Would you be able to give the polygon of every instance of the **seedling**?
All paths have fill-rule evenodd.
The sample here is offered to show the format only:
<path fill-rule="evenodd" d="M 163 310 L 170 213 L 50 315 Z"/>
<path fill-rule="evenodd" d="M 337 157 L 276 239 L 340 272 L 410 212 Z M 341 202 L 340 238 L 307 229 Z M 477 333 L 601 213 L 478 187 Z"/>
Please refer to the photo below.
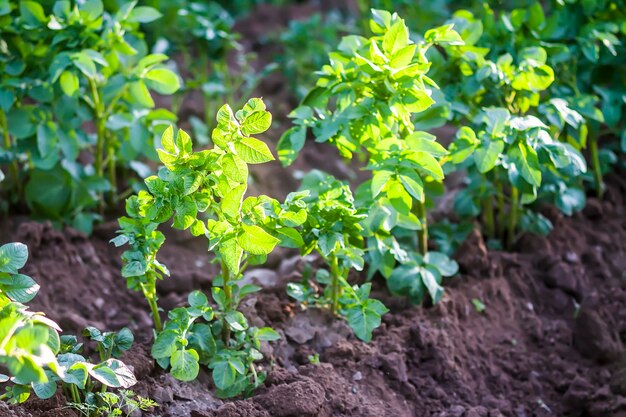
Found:
<path fill-rule="evenodd" d="M 475 298 L 474 297 L 471 301 L 475 309 L 478 313 L 482 313 L 486 308 L 485 304 L 479 299 Z"/>
<path fill-rule="evenodd" d="M 184 380 L 194 379 L 197 374 L 199 363 L 212 367 L 214 380 L 219 396 L 232 396 L 249 391 L 262 382 L 252 363 L 261 358 L 258 349 L 259 341 L 277 338 L 277 334 L 270 329 L 249 329 L 246 318 L 236 309 L 242 297 L 260 289 L 255 286 L 239 286 L 237 282 L 248 265 L 262 263 L 277 244 L 289 247 L 302 246 L 302 239 L 296 228 L 306 220 L 306 212 L 297 202 L 287 201 L 284 205 L 266 196 L 244 198 L 248 182 L 248 165 L 270 161 L 274 158 L 265 143 L 251 136 L 268 130 L 272 117 L 260 99 L 252 99 L 235 114 L 227 104 L 218 111 L 217 126 L 211 134 L 215 148 L 193 153 L 190 136 L 179 130 L 175 141 L 172 127 L 165 131 L 162 140 L 163 149 L 157 149 L 163 165 L 158 175 L 146 179 L 147 190 L 127 200 L 128 217 L 120 218 L 120 235 L 112 241 L 117 245 L 129 243 L 132 247 L 122 255 L 125 262 L 122 273 L 131 288 L 142 290 L 151 307 L 157 333 L 153 354 L 164 367 L 171 366 L 172 375 Z M 206 296 L 194 292 L 189 300 L 191 308 L 170 311 L 168 324 L 162 329 L 156 303 L 156 280 L 169 273 L 156 259 L 156 254 L 164 239 L 157 227 L 171 218 L 176 229 L 190 230 L 194 236 L 205 236 L 216 261 L 221 265 L 221 275 L 213 280 L 212 296 L 217 306 L 216 311 L 207 305 Z M 199 328 L 203 329 L 202 344 L 188 348 L 187 334 Z M 198 218 L 199 213 L 206 213 L 208 220 Z M 208 324 L 196 324 L 200 317 Z"/>
<path fill-rule="evenodd" d="M 131 390 L 120 390 L 116 393 L 111 392 L 97 393 L 91 397 L 84 403 L 69 403 L 68 407 L 77 410 L 84 417 L 100 416 L 113 417 L 130 417 L 138 411 L 149 411 L 159 405 L 151 399 L 140 396 L 135 393 Z"/>
<path fill-rule="evenodd" d="M 343 37 L 338 51 L 329 54 L 330 64 L 323 67 L 316 88 L 310 91 L 301 104 L 291 115 L 295 125 L 282 136 L 278 146 L 279 157 L 284 164 L 291 163 L 304 144 L 307 131 L 312 130 L 317 142 L 329 142 L 336 146 L 343 157 L 351 159 L 354 155 L 367 162 L 366 170 L 372 170 L 372 179 L 361 185 L 356 193 L 357 207 L 367 209 L 368 217 L 363 223 L 368 240 L 368 257 L 370 275 L 377 271 L 389 278 L 397 264 L 413 264 L 413 257 L 396 238 L 404 239 L 413 244 L 422 261 L 428 250 L 428 223 L 425 206 L 431 203 L 430 195 L 443 189 L 442 181 L 444 176 L 439 160 L 447 153 L 433 135 L 416 130 L 412 119 L 433 105 L 432 91 L 438 87 L 427 75 L 429 64 L 425 56 L 429 48 L 438 43 L 462 44 L 462 39 L 449 25 L 427 31 L 422 42 L 412 43 L 405 22 L 397 15 L 381 10 L 372 10 L 371 28 L 375 35 L 368 39 L 358 36 Z"/>
<path fill-rule="evenodd" d="M 388 310 L 380 301 L 368 298 L 372 284 L 366 283 L 361 286 L 348 284 L 348 275 L 351 269 L 362 270 L 364 266 L 363 235 L 363 227 L 359 224 L 366 216 L 363 210 L 357 210 L 349 186 L 320 171 L 312 171 L 304 177 L 298 198 L 302 197 L 306 204 L 308 216 L 302 227 L 303 244 L 302 255 L 306 255 L 314 251 L 320 255 L 327 263 L 329 270 L 317 270 L 316 280 L 323 288 L 320 294 L 316 294 L 308 288 L 312 283 L 296 284 L 291 282 L 288 287 L 288 294 L 300 301 L 329 308 L 332 313 L 346 318 L 357 337 L 367 342 L 371 340 L 373 330 L 381 324 L 381 318 Z"/>

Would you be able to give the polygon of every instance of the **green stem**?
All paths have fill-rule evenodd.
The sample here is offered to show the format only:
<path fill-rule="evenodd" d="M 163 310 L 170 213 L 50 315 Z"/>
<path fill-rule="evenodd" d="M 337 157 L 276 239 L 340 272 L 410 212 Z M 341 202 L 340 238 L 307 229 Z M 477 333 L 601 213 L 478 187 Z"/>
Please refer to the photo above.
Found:
<path fill-rule="evenodd" d="M 511 186 L 511 200 L 510 204 L 509 221 L 508 231 L 507 246 L 508 250 L 512 248 L 514 242 L 517 223 L 517 219 L 519 199 L 519 191 L 515 186 Z"/>
<path fill-rule="evenodd" d="M 232 307 L 232 295 L 230 283 L 230 272 L 226 264 L 222 260 L 221 264 L 222 274 L 222 283 L 225 297 L 226 301 L 225 312 L 223 313 L 228 313 Z M 230 328 L 225 320 L 223 321 L 222 336 L 223 341 L 227 347 L 230 339 Z"/>
<path fill-rule="evenodd" d="M 154 277 L 148 276 L 148 284 L 141 284 L 142 291 L 150 307 L 155 329 L 159 333 L 162 329 L 162 323 L 160 317 L 157 303 L 158 299 L 156 293 L 156 281 Z"/>
<path fill-rule="evenodd" d="M 501 182 L 495 176 L 494 181 L 496 186 L 497 192 L 497 205 L 498 219 L 497 223 L 498 227 L 498 235 L 504 240 L 505 231 L 506 217 L 504 208 L 505 204 L 503 187 Z"/>
<path fill-rule="evenodd" d="M 339 285 L 339 280 L 341 275 L 337 257 L 332 255 L 330 260 L 331 274 L 331 312 L 333 315 L 337 313 L 339 305 L 339 301 L 341 289 Z"/>
<path fill-rule="evenodd" d="M 80 396 L 76 385 L 72 384 L 70 384 L 70 392 L 74 403 L 81 403 Z"/>
<path fill-rule="evenodd" d="M 598 143 L 597 136 L 594 131 L 594 133 L 590 133 L 590 154 L 592 161 L 592 165 L 595 182 L 597 198 L 601 199 L 605 189 L 604 184 L 602 177 L 601 165 L 600 164 L 598 152 Z"/>
<path fill-rule="evenodd" d="M 494 213 L 493 198 L 492 196 L 488 196 L 485 201 L 484 214 L 484 219 L 486 230 L 487 236 L 492 239 L 495 238 L 495 228 Z"/>
<path fill-rule="evenodd" d="M 12 145 L 12 141 L 10 135 L 7 121 L 6 116 L 4 110 L 0 109 L 0 126 L 3 132 L 3 143 L 6 150 L 10 152 Z M 11 180 L 16 188 L 19 200 L 22 193 L 21 190 L 21 183 L 19 179 L 19 169 L 18 165 L 17 160 L 12 160 L 9 169 Z"/>
<path fill-rule="evenodd" d="M 109 134 L 106 138 L 107 145 L 108 161 L 108 171 L 109 181 L 111 185 L 111 190 L 109 194 L 109 203 L 111 207 L 114 207 L 117 201 L 117 179 L 116 174 L 115 153 L 115 149 L 113 141 Z"/>
<path fill-rule="evenodd" d="M 425 204 L 419 201 L 415 200 L 415 213 L 419 220 L 421 224 L 421 229 L 417 231 L 418 239 L 418 248 L 421 255 L 426 255 L 428 248 L 428 228 L 426 212 Z"/>
<path fill-rule="evenodd" d="M 5 393 L 1 395 L 0 396 L 0 401 L 5 400 L 7 397 L 8 399 L 9 393 Z"/>

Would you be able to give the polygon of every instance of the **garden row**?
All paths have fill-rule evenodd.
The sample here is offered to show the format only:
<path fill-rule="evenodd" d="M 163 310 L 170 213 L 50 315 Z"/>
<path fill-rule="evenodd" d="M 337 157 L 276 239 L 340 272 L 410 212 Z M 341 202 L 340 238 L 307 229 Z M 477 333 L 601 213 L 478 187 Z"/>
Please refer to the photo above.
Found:
<path fill-rule="evenodd" d="M 286 166 L 293 162 L 309 137 L 335 146 L 343 158 L 359 160 L 372 175 L 352 192 L 349 185 L 317 170 L 304 175 L 300 189 L 281 202 L 268 196 L 247 196 L 249 166 L 274 160 L 268 145 L 253 136 L 267 132 L 273 119 L 260 98 L 218 108 L 216 98 L 227 96 L 232 104 L 258 82 L 242 76 L 246 62 L 221 7 L 195 4 L 184 13 L 130 3 L 115 6 L 92 0 L 82 3 L 0 2 L 3 78 L 0 83 L 0 126 L 4 139 L 0 161 L 4 210 L 18 210 L 24 201 L 32 214 L 86 230 L 125 197 L 126 216 L 119 219 L 120 232 L 111 242 L 124 247 L 122 274 L 131 290 L 142 292 L 152 313 L 155 337 L 151 352 L 156 362 L 178 380 L 195 380 L 201 365 L 209 368 L 219 397 L 249 395 L 266 377 L 254 364 L 263 359 L 260 344 L 280 337 L 273 329 L 252 327 L 239 309 L 240 300 L 261 288 L 239 283 L 247 266 L 261 265 L 276 246 L 300 249 L 302 255 L 316 253 L 326 265 L 287 287 L 289 295 L 302 304 L 323 307 L 346 320 L 358 338 L 368 342 L 388 308 L 369 296 L 374 274 L 384 277 L 390 292 L 415 304 L 436 303 L 443 297 L 443 279 L 457 274 L 458 266 L 450 257 L 464 238 L 460 225 L 435 226 L 437 251 L 429 243 L 428 211 L 444 190 L 444 177 L 455 171 L 465 171 L 467 185 L 454 199 L 455 212 L 462 221 L 478 220 L 491 248 L 513 249 L 522 233 L 548 234 L 552 226 L 540 209 L 550 203 L 568 216 L 584 207 L 587 187 L 602 197 L 604 173 L 624 163 L 624 63 L 619 60 L 626 32 L 624 9 L 609 1 L 536 4 L 510 11 L 458 10 L 445 24 L 412 36 L 403 18 L 383 10 L 373 10 L 367 26 L 372 36 L 346 35 L 317 74 L 316 85 L 304 92 L 301 104 L 289 114 L 294 122 L 277 143 L 278 158 Z M 150 408 L 154 403 L 127 390 L 136 382 L 131 370 L 118 357 L 134 343 L 128 328 L 115 333 L 89 328 L 84 332 L 100 356 L 98 365 L 81 355 L 82 347 L 75 336 L 60 336 L 57 324 L 26 307 L 39 288 L 31 278 L 19 273 L 29 256 L 26 246 L 16 243 L 0 247 L 0 354 L 9 371 L 5 400 L 23 402 L 33 392 L 42 399 L 53 396 L 59 383 L 70 402 L 90 416 L 115 409 Z M 199 290 L 189 294 L 187 306 L 171 310 L 162 324 L 156 289 L 160 279 L 170 279 L 168 268 L 156 257 L 166 238 L 159 228 L 163 223 L 205 239 L 222 275 L 212 280 L 211 300 Z M 207 117 L 191 122 L 202 150 L 194 151 L 191 136 L 171 126 L 186 92 L 201 90 Z M 458 130 L 447 150 L 426 130 L 448 124 Z M 182 19 L 180 33 L 159 33 L 158 19 Z M 167 56 L 154 50 L 173 51 L 190 73 L 181 78 Z M 173 96 L 171 110 L 157 109 L 150 91 Z M 367 282 L 358 286 L 348 279 L 351 271 L 367 271 Z M 231 73 L 226 59 L 233 54 L 242 59 Z M 149 162 L 160 160 L 155 176 Z"/>

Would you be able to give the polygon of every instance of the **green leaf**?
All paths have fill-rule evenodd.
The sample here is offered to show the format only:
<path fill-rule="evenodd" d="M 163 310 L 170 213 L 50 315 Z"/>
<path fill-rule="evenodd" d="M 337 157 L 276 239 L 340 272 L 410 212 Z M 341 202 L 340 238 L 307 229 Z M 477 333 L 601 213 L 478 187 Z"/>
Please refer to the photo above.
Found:
<path fill-rule="evenodd" d="M 205 294 L 198 290 L 195 290 L 188 295 L 188 303 L 193 307 L 199 307 L 204 306 L 208 304 L 208 300 Z"/>
<path fill-rule="evenodd" d="M 383 38 L 383 49 L 387 55 L 392 56 L 401 49 L 408 45 L 409 37 L 408 29 L 402 19 L 398 19 L 385 34 Z"/>
<path fill-rule="evenodd" d="M 504 141 L 500 140 L 494 140 L 487 143 L 482 143 L 476 150 L 474 154 L 474 159 L 476 166 L 480 173 L 485 173 L 493 169 L 500 155 L 504 149 Z"/>
<path fill-rule="evenodd" d="M 199 355 L 194 349 L 182 349 L 174 352 L 171 358 L 171 375 L 175 378 L 182 381 L 191 381 L 195 379 L 199 372 Z"/>
<path fill-rule="evenodd" d="M 257 340 L 271 341 L 275 341 L 280 339 L 281 337 L 276 331 L 271 328 L 267 327 L 263 327 L 263 328 L 258 329 L 256 333 Z"/>
<path fill-rule="evenodd" d="M 85 52 L 81 52 L 73 55 L 72 60 L 73 64 L 88 78 L 94 80 L 97 75 L 97 70 L 94 62 Z"/>
<path fill-rule="evenodd" d="M 119 388 L 129 388 L 137 383 L 136 379 L 131 369 L 122 362 L 116 359 L 110 359 L 92 368 L 89 373 L 92 377 L 108 387 Z"/>
<path fill-rule="evenodd" d="M 234 367 L 229 362 L 225 361 L 221 361 L 216 364 L 213 368 L 212 374 L 213 380 L 215 384 L 218 389 L 224 390 L 230 387 L 235 381 L 236 375 L 236 371 Z"/>
<path fill-rule="evenodd" d="M 77 76 L 73 72 L 69 71 L 63 71 L 60 77 L 60 85 L 65 95 L 72 97 L 76 93 L 79 87 L 79 80 Z"/>
<path fill-rule="evenodd" d="M 140 6 L 133 9 L 128 17 L 128 21 L 133 22 L 145 23 L 149 23 L 162 17 L 162 14 L 157 10 L 151 7 L 145 6 Z"/>
<path fill-rule="evenodd" d="M 20 13 L 22 18 L 30 25 L 37 26 L 47 21 L 44 10 L 39 2 L 31 1 L 20 1 Z"/>
<path fill-rule="evenodd" d="M 145 107 L 150 108 L 154 108 L 155 104 L 153 100 L 147 87 L 143 81 L 140 80 L 129 83 L 129 90 L 131 95 L 138 104 Z"/>
<path fill-rule="evenodd" d="M 412 151 L 417 151 L 426 152 L 436 157 L 440 157 L 445 155 L 448 153 L 446 149 L 437 142 L 435 141 L 435 137 L 425 132 L 415 132 L 406 138 L 407 143 Z"/>
<path fill-rule="evenodd" d="M 373 173 L 371 187 L 372 197 L 376 198 L 387 184 L 389 180 L 390 180 L 394 173 L 389 170 L 378 170 Z"/>
<path fill-rule="evenodd" d="M 430 295 L 433 305 L 439 302 L 443 295 L 443 288 L 440 284 L 441 278 L 439 271 L 435 266 L 428 265 L 423 268 L 421 268 L 420 273 L 422 281 L 427 289 Z"/>
<path fill-rule="evenodd" d="M 238 332 L 245 331 L 248 327 L 248 323 L 246 319 L 242 313 L 238 311 L 229 311 L 224 317 L 226 322 L 233 331 Z"/>
<path fill-rule="evenodd" d="M 248 178 L 248 168 L 244 160 L 232 154 L 226 154 L 221 158 L 221 163 L 224 174 L 230 179 L 235 182 L 240 183 L 246 183 Z"/>
<path fill-rule="evenodd" d="M 146 85 L 160 94 L 168 95 L 172 94 L 179 90 L 180 86 L 180 81 L 178 76 L 170 70 L 165 68 L 155 68 L 157 69 L 152 69 L 145 74 L 144 79 L 146 81 Z"/>
<path fill-rule="evenodd" d="M 267 145 L 263 142 L 254 138 L 244 138 L 239 141 L 235 142 L 233 146 L 239 157 L 245 162 L 249 164 L 258 164 L 275 160 Z"/>
<path fill-rule="evenodd" d="M 433 251 L 429 251 L 424 258 L 424 262 L 433 266 L 439 271 L 442 276 L 449 277 L 455 275 L 458 271 L 459 268 L 457 262 L 453 260 L 445 254 L 440 252 Z"/>
<path fill-rule="evenodd" d="M 48 382 L 36 383 L 31 384 L 34 391 L 38 398 L 43 399 L 48 399 L 53 397 L 56 392 L 57 388 L 57 382 L 52 379 L 52 375 L 45 372 L 48 378 Z"/>
<path fill-rule="evenodd" d="M 279 241 L 278 239 L 268 233 L 258 226 L 242 224 L 242 232 L 237 237 L 237 241 L 241 248 L 247 252 L 254 255 L 265 255 L 271 253 L 274 248 Z"/>
<path fill-rule="evenodd" d="M 3 272 L 13 274 L 17 274 L 19 269 L 21 269 L 25 265 L 28 258 L 28 250 L 27 246 L 21 243 L 8 243 L 0 247 L 0 272 Z"/>
<path fill-rule="evenodd" d="M 219 243 L 219 249 L 221 256 L 222 261 L 225 263 L 228 269 L 232 273 L 238 273 L 240 268 L 241 259 L 243 255 L 243 251 L 242 247 L 238 244 L 236 238 L 230 238 Z"/>
<path fill-rule="evenodd" d="M 423 202 L 425 197 L 423 183 L 417 172 L 409 168 L 401 168 L 398 173 L 398 178 L 406 190 L 412 197 L 421 202 Z"/>
<path fill-rule="evenodd" d="M 350 326 L 358 338 L 366 342 L 371 341 L 373 330 L 381 325 L 381 315 L 388 311 L 386 307 L 379 300 L 368 299 L 363 304 L 350 309 L 347 315 L 347 319 Z"/>
<path fill-rule="evenodd" d="M 16 274 L 6 280 L 4 279 L 0 280 L 0 289 L 2 289 L 11 300 L 22 303 L 26 303 L 32 300 L 36 295 L 40 287 L 32 278 L 22 274 Z"/>
<path fill-rule="evenodd" d="M 306 128 L 299 126 L 294 126 L 287 130 L 281 137 L 277 145 L 278 156 L 283 166 L 289 166 L 294 162 L 299 152 L 303 148 L 306 137 Z"/>
<path fill-rule="evenodd" d="M 541 185 L 542 176 L 537 154 L 530 146 L 522 142 L 518 142 L 517 146 L 512 147 L 508 154 L 524 179 L 531 185 L 538 187 Z"/>
<path fill-rule="evenodd" d="M 258 134 L 264 132 L 269 128 L 271 124 L 272 118 L 270 113 L 266 111 L 257 111 L 246 117 L 242 123 L 241 127 L 241 131 L 243 135 L 248 136 L 252 134 Z"/>
<path fill-rule="evenodd" d="M 176 343 L 179 338 L 179 336 L 175 331 L 171 330 L 165 330 L 157 335 L 156 339 L 152 346 L 151 351 L 151 355 L 156 359 L 171 357 L 176 349 Z"/>

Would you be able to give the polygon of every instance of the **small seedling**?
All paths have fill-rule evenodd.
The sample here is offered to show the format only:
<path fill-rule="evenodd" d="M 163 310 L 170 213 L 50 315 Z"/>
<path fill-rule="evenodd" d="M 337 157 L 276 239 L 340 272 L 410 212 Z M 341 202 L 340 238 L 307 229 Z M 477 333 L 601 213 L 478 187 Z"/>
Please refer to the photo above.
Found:
<path fill-rule="evenodd" d="M 486 307 L 484 303 L 479 299 L 475 298 L 474 297 L 471 301 L 475 309 L 478 313 L 481 313 L 485 311 Z"/>

